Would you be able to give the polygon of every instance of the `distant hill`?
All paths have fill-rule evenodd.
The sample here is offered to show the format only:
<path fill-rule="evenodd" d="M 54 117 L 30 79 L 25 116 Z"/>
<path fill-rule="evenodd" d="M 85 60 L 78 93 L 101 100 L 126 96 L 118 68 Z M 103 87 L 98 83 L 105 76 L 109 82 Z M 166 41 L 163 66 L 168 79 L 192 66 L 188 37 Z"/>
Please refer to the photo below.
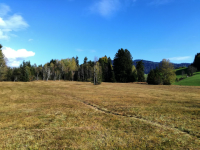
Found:
<path fill-rule="evenodd" d="M 157 66 L 158 68 L 158 66 L 160 62 L 155 62 L 146 60 L 142 60 L 144 64 L 144 69 L 145 67 L 144 71 L 146 75 L 147 74 L 149 73 L 151 69 L 155 69 Z M 174 64 L 174 68 L 182 67 L 185 66 L 183 67 L 187 67 L 192 63 L 179 63 L 181 64 L 172 63 Z M 136 65 L 136 62 L 140 61 L 142 59 L 138 59 L 133 61 L 133 65 L 137 66 Z M 113 65 L 113 60 L 111 60 L 111 61 Z"/>
<path fill-rule="evenodd" d="M 194 72 L 194 75 L 190 77 L 184 79 L 178 82 L 174 82 L 173 85 L 177 85 L 192 86 L 200 86 L 200 79 L 199 81 L 200 77 L 200 72 L 196 72 L 195 74 Z"/>

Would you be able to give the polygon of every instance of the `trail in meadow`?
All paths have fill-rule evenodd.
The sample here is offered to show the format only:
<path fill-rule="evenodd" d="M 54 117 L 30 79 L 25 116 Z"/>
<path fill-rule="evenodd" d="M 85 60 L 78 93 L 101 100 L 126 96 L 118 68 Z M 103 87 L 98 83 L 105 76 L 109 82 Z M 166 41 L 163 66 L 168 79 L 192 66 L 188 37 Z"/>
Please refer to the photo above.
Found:
<path fill-rule="evenodd" d="M 104 108 L 101 108 L 97 105 L 92 104 L 82 100 L 76 98 L 76 97 L 72 97 L 75 99 L 80 102 L 85 104 L 86 105 L 91 108 L 102 112 L 102 113 L 113 114 L 111 115 L 116 115 L 124 117 L 129 117 L 139 121 L 141 121 L 145 123 L 150 124 L 154 126 L 156 126 L 160 128 L 171 130 L 173 130 L 173 131 L 181 133 L 190 137 L 196 136 L 195 137 L 197 136 L 193 135 L 192 135 L 187 132 L 182 131 L 176 128 L 174 128 L 167 126 L 163 125 L 153 122 L 151 122 L 151 121 L 140 118 L 130 115 L 126 115 L 116 112 L 112 112 Z M 197 138 L 199 139 L 198 136 Z"/>

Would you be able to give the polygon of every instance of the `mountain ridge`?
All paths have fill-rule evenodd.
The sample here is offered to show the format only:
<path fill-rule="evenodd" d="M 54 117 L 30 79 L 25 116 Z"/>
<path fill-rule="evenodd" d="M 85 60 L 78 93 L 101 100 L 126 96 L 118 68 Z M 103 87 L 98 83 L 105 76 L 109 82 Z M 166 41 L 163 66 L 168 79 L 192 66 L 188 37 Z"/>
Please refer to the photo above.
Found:
<path fill-rule="evenodd" d="M 133 63 L 132 64 L 136 66 L 136 62 L 140 61 L 141 60 L 143 61 L 144 65 L 144 73 L 147 74 L 149 73 L 151 69 L 156 69 L 156 67 L 158 67 L 160 62 L 155 62 L 147 60 L 138 59 L 132 61 Z M 174 68 L 183 67 L 187 67 L 192 64 L 190 63 L 172 63 L 174 66 Z M 113 66 L 113 60 L 111 60 L 112 64 Z"/>

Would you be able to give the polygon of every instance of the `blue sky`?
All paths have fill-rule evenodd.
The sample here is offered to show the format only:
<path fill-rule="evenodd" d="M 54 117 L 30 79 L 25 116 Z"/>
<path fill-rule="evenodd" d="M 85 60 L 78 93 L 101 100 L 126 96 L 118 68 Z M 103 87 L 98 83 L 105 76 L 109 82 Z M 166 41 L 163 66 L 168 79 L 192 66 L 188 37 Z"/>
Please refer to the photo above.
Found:
<path fill-rule="evenodd" d="M 180 63 L 185 62 L 192 63 L 196 53 L 200 52 L 200 0 L 83 0 L 16 0 L 0 0 L 0 43 L 4 46 L 3 51 L 8 59 L 8 65 L 17 67 L 24 60 L 30 60 L 32 64 L 44 64 L 48 62 L 52 59 L 64 59 L 78 56 L 80 65 L 86 55 L 88 59 L 93 61 L 95 56 L 99 58 L 104 56 L 111 57 L 112 60 L 119 48 L 129 49 L 134 59 L 143 59 L 158 62 L 165 58 L 175 63 Z"/>

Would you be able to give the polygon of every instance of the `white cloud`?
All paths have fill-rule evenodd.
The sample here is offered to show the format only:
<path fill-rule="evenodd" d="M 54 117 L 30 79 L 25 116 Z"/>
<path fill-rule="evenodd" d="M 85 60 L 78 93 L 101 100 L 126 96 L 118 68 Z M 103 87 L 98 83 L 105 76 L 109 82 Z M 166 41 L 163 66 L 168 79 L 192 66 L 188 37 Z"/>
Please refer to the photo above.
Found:
<path fill-rule="evenodd" d="M 148 4 L 153 5 L 161 5 L 166 4 L 174 0 L 153 0 Z"/>
<path fill-rule="evenodd" d="M 28 41 L 31 42 L 29 41 L 33 41 L 33 39 L 29 39 Z"/>
<path fill-rule="evenodd" d="M 95 50 L 91 50 L 90 52 L 95 53 L 96 51 Z"/>
<path fill-rule="evenodd" d="M 0 16 L 4 16 L 9 12 L 11 11 L 9 6 L 8 6 L 4 4 L 0 4 Z"/>
<path fill-rule="evenodd" d="M 7 39 L 5 40 L 9 39 L 8 35 L 5 35 L 3 31 L 0 29 L 0 39 Z"/>
<path fill-rule="evenodd" d="M 99 0 L 99 1 L 95 3 L 90 7 L 90 11 L 93 13 L 97 13 L 101 15 L 102 16 L 107 17 L 111 15 L 115 12 L 119 10 L 120 8 L 120 0 Z"/>
<path fill-rule="evenodd" d="M 8 60 L 8 66 L 15 67 L 19 67 L 20 63 L 20 61 L 25 59 L 29 57 L 31 57 L 35 55 L 35 53 L 31 51 L 26 51 L 28 50 L 24 49 L 15 50 L 9 47 L 3 47 L 2 50 L 5 56 Z"/>
<path fill-rule="evenodd" d="M 26 22 L 21 15 L 15 14 L 11 16 L 7 17 L 5 17 L 10 10 L 9 6 L 2 4 L 0 4 L 0 39 L 9 39 L 9 36 L 13 34 L 9 33 L 13 31 L 17 31 L 27 28 L 29 26 Z"/>
<path fill-rule="evenodd" d="M 192 58 L 189 56 L 186 56 L 182 57 L 177 57 L 167 58 L 171 61 L 179 61 L 186 60 Z"/>
<path fill-rule="evenodd" d="M 126 8 L 130 6 L 134 6 L 131 4 L 133 4 L 138 0 L 96 0 L 96 2 L 91 5 L 89 9 L 91 13 L 99 14 L 100 15 L 104 17 L 109 17 L 113 15 L 115 13 L 121 10 L 123 9 L 121 8 Z"/>
<path fill-rule="evenodd" d="M 20 65 L 20 61 L 12 61 L 8 63 L 8 66 L 13 67 L 19 67 Z"/>

